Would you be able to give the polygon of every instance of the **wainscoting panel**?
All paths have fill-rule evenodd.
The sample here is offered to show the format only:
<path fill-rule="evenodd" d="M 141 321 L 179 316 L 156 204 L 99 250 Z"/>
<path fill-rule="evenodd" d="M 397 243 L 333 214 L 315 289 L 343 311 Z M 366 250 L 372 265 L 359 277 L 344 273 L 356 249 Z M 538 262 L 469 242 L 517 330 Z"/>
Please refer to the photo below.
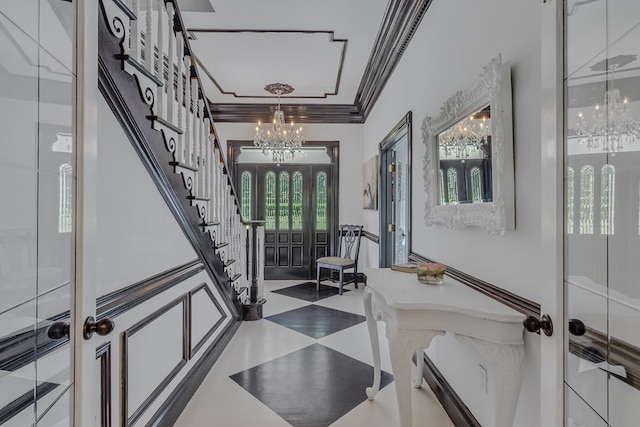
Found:
<path fill-rule="evenodd" d="M 189 356 L 189 360 L 193 357 L 213 334 L 219 331 L 227 315 L 222 308 L 214 296 L 210 288 L 206 283 L 202 283 L 199 287 L 190 292 L 190 317 L 189 322 L 191 334 L 191 346 Z"/>
<path fill-rule="evenodd" d="M 186 295 L 162 307 L 122 333 L 122 399 L 121 406 L 124 425 L 134 425 L 142 414 L 177 374 L 187 361 L 187 352 L 189 337 L 187 327 L 188 299 Z"/>

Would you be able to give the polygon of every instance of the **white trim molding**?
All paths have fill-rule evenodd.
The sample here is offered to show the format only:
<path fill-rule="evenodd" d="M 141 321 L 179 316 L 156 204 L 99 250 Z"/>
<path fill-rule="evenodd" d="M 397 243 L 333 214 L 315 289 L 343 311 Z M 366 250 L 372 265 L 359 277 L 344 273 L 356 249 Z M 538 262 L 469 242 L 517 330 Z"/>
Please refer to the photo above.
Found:
<path fill-rule="evenodd" d="M 504 235 L 505 230 L 515 230 L 514 187 L 511 83 L 509 63 L 502 63 L 500 53 L 485 66 L 481 76 L 469 90 L 455 92 L 443 105 L 439 114 L 434 117 L 425 117 L 422 126 L 423 141 L 426 146 L 423 168 L 426 195 L 425 212 L 425 225 L 443 224 L 449 228 L 460 229 L 470 226 L 480 226 L 495 235 Z M 437 135 L 464 118 L 487 106 L 491 108 L 491 146 L 493 198 L 491 202 L 439 205 L 438 160 Z"/>

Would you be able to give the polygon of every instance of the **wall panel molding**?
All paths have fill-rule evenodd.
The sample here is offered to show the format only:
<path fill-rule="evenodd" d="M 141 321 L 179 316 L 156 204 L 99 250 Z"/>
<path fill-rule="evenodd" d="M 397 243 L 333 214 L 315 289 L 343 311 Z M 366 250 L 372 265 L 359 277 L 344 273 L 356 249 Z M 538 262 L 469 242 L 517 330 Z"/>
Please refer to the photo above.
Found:
<path fill-rule="evenodd" d="M 127 426 L 131 426 L 135 424 L 143 414 L 168 385 L 171 381 L 187 363 L 188 359 L 188 350 L 190 346 L 188 328 L 188 302 L 187 293 L 160 308 L 121 333 L 121 424 Z M 130 374 L 129 369 L 129 342 L 134 335 L 174 308 L 182 305 L 182 356 L 180 360 L 160 382 L 139 406 L 129 416 L 129 378 Z"/>

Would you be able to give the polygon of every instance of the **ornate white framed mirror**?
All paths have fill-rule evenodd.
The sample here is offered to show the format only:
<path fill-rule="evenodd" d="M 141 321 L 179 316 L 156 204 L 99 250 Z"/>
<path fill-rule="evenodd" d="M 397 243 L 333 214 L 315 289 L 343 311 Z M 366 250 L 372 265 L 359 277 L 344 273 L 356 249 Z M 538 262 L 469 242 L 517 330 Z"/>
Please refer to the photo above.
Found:
<path fill-rule="evenodd" d="M 479 78 L 469 90 L 455 92 L 443 105 L 439 114 L 434 117 L 425 117 L 422 124 L 423 140 L 426 146 L 424 162 L 424 178 L 426 195 L 425 218 L 426 225 L 443 224 L 451 228 L 460 229 L 470 226 L 484 227 L 491 234 L 503 235 L 505 231 L 515 229 L 512 111 L 510 67 L 508 63 L 502 63 L 500 54 L 486 65 Z"/>

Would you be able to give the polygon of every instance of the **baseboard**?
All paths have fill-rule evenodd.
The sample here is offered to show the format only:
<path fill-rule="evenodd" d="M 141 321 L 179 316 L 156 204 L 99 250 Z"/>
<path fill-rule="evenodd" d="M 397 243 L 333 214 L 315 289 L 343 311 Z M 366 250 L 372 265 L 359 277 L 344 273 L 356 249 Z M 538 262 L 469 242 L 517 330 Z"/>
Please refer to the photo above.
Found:
<path fill-rule="evenodd" d="M 456 427 L 482 427 L 462 400 L 428 356 L 424 353 L 424 360 L 423 377 L 438 399 L 451 420 Z"/>
<path fill-rule="evenodd" d="M 237 331 L 242 322 L 238 321 L 231 323 L 223 335 L 210 346 L 207 351 L 195 364 L 186 376 L 181 381 L 152 417 L 150 421 L 146 424 L 146 427 L 169 427 L 173 426 L 201 384 L 209 373 L 213 366 L 229 343 L 231 339 Z"/>

